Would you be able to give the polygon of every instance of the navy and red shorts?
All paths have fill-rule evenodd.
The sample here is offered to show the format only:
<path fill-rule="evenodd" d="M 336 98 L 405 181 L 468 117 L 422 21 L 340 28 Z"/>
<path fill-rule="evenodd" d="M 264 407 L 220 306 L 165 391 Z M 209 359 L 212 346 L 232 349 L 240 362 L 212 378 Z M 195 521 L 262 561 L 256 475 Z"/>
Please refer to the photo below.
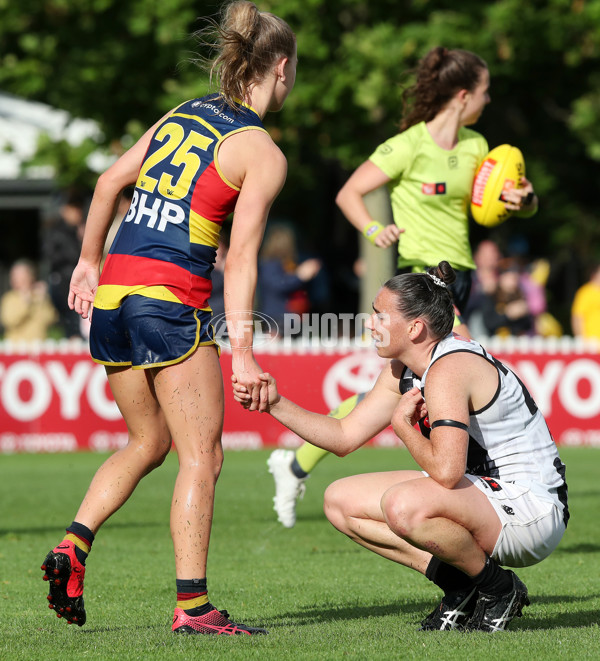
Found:
<path fill-rule="evenodd" d="M 212 314 L 210 310 L 200 310 L 183 304 L 160 300 L 138 295 L 128 295 L 117 309 L 93 309 L 90 335 L 90 349 L 93 360 L 98 363 L 113 366 L 131 366 L 139 369 L 166 366 L 180 362 L 190 356 L 199 346 L 216 345 L 211 319 Z"/>

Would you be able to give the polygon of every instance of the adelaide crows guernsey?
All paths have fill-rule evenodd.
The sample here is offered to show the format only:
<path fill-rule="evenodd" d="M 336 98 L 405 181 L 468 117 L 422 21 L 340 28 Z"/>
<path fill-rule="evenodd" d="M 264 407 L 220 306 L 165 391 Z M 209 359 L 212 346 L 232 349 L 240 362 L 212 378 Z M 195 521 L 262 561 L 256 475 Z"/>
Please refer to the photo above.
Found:
<path fill-rule="evenodd" d="M 398 134 L 379 146 L 369 159 L 390 178 L 389 189 L 394 221 L 399 228 L 404 229 L 398 244 L 399 255 L 397 264 L 398 268 L 432 266 L 446 259 L 455 269 L 468 270 L 475 269 L 469 239 L 469 217 L 468 213 L 473 180 L 478 166 L 488 152 L 487 142 L 482 135 L 462 126 L 458 133 L 458 142 L 452 150 L 442 149 L 432 138 L 425 123 L 421 122 Z"/>
<path fill-rule="evenodd" d="M 222 141 L 233 134 L 247 130 L 265 130 L 257 113 L 249 106 L 240 103 L 234 112 L 215 95 L 188 101 L 177 108 L 160 124 L 152 137 L 138 176 L 130 208 L 120 227 L 104 265 L 93 307 L 104 309 L 116 309 L 126 296 L 133 294 L 179 303 L 206 310 L 211 291 L 211 277 L 222 223 L 234 209 L 240 189 L 226 179 L 219 166 L 218 149 Z"/>

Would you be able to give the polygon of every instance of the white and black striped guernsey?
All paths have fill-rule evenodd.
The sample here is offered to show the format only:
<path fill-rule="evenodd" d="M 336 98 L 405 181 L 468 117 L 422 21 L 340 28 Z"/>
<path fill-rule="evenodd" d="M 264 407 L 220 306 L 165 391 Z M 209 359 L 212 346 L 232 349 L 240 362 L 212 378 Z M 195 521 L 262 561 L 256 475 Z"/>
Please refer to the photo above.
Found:
<path fill-rule="evenodd" d="M 554 441 L 544 418 L 524 384 L 512 371 L 491 355 L 477 342 L 452 335 L 449 335 L 438 343 L 433 351 L 431 361 L 420 380 L 420 386 L 424 397 L 427 375 L 432 365 L 444 356 L 458 352 L 469 352 L 477 354 L 495 366 L 499 377 L 499 386 L 494 397 L 487 406 L 470 414 L 469 427 L 469 443 L 466 473 L 474 475 L 490 477 L 505 481 L 529 484 L 539 493 L 541 487 L 564 511 L 565 524 L 569 517 L 567 502 L 567 486 L 565 480 L 565 467 L 560 458 Z M 414 386 L 419 386 L 419 381 L 410 370 L 405 369 L 400 384 L 400 391 L 404 392 Z M 419 426 L 426 436 L 428 422 Z"/>

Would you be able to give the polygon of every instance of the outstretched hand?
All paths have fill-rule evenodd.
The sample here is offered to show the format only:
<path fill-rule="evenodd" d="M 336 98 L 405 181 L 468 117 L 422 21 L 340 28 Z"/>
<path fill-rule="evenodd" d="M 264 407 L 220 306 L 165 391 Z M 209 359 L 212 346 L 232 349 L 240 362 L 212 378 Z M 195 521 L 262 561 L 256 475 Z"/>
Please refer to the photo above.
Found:
<path fill-rule="evenodd" d="M 80 260 L 73 272 L 70 283 L 68 302 L 69 308 L 76 311 L 81 317 L 85 319 L 91 316 L 91 309 L 98 285 L 99 277 L 99 267 Z"/>
<path fill-rule="evenodd" d="M 234 373 L 231 377 L 234 399 L 238 402 L 245 408 L 249 410 L 258 410 L 262 412 L 269 412 L 271 407 L 278 403 L 281 397 L 278 392 L 276 381 L 269 373 L 262 373 L 258 375 L 267 396 L 264 408 L 253 406 L 252 396 L 247 387 L 239 381 Z"/>

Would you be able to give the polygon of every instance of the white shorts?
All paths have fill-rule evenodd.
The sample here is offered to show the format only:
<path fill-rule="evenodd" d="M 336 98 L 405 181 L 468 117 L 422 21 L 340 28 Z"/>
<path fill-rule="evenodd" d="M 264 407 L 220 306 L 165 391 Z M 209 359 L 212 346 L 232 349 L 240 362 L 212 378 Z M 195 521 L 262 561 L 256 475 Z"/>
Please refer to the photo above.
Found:
<path fill-rule="evenodd" d="M 465 475 L 488 499 L 494 508 L 502 524 L 502 529 L 496 542 L 492 556 L 499 564 L 511 567 L 526 567 L 537 563 L 544 559 L 556 548 L 566 530 L 561 506 L 552 500 L 550 494 L 535 485 L 523 483 L 514 483 L 471 475 Z"/>

